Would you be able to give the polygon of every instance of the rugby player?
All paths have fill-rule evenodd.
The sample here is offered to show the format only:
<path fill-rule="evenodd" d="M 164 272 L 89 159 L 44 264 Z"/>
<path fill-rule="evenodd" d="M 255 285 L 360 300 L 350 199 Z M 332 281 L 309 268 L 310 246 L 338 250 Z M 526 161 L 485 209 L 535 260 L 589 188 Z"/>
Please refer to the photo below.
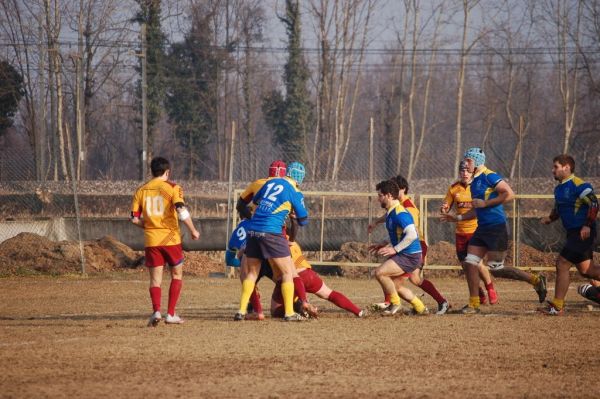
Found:
<path fill-rule="evenodd" d="M 185 225 L 191 234 L 192 240 L 198 240 L 200 235 L 193 223 L 191 215 L 185 206 L 182 187 L 169 180 L 171 169 L 169 161 L 161 157 L 157 157 L 151 160 L 151 171 L 153 178 L 138 189 L 133 198 L 131 209 L 131 222 L 144 230 L 145 256 L 145 264 L 149 271 L 150 283 L 149 289 L 153 311 L 147 326 L 156 326 L 162 320 L 161 311 L 161 287 L 164 264 L 170 265 L 171 279 L 168 301 L 168 310 L 165 319 L 166 324 L 180 324 L 185 321 L 175 313 L 175 308 L 181 293 L 183 272 L 182 267 L 184 259 L 181 242 L 181 236 L 178 220 Z"/>
<path fill-rule="evenodd" d="M 575 167 L 575 162 L 572 156 L 565 154 L 561 154 L 553 158 L 552 175 L 559 182 L 554 191 L 555 204 L 550 214 L 540 220 L 542 224 L 549 224 L 556 220 L 560 219 L 566 231 L 566 242 L 556 261 L 556 271 L 555 294 L 553 300 L 547 302 L 547 306 L 539 310 L 549 315 L 561 315 L 564 310 L 564 302 L 570 283 L 569 269 L 573 263 L 581 275 L 594 280 L 600 280 L 600 265 L 594 263 L 593 256 L 594 243 L 597 233 L 596 220 L 598 212 L 598 200 L 591 184 L 574 175 Z M 582 296 L 595 302 L 600 303 L 599 289 L 590 283 L 579 287 L 578 291 Z"/>

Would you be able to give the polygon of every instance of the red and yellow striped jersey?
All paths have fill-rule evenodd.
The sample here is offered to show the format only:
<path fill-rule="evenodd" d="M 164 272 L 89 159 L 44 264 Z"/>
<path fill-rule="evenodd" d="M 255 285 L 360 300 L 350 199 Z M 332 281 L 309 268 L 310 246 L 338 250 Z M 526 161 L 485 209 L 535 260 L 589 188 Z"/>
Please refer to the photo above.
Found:
<path fill-rule="evenodd" d="M 290 242 L 290 248 L 291 256 L 294 263 L 296 269 L 303 269 L 307 268 L 310 269 L 311 267 L 310 263 L 306 259 L 302 253 L 300 246 L 295 242 Z"/>
<path fill-rule="evenodd" d="M 144 229 L 145 247 L 165 246 L 181 244 L 181 237 L 175 204 L 180 203 L 184 204 L 183 195 L 183 191 L 180 186 L 172 182 L 162 180 L 158 178 L 154 178 L 139 188 L 136 192 L 133 199 L 131 209 L 133 216 L 144 218 Z"/>

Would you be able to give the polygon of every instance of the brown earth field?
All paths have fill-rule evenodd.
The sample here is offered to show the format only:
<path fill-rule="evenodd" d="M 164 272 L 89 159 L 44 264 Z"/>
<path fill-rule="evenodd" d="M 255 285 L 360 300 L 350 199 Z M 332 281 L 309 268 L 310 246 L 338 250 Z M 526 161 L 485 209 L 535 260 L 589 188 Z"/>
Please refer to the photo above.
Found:
<path fill-rule="evenodd" d="M 145 327 L 150 310 L 146 276 L 140 273 L 112 273 L 79 277 L 75 275 L 0 278 L 0 398 L 110 397 L 287 398 L 305 397 L 340 398 L 383 397 L 416 398 L 600 398 L 600 371 L 598 329 L 600 325 L 600 308 L 578 296 L 574 282 L 569 292 L 567 313 L 561 317 L 544 316 L 536 312 L 537 298 L 529 284 L 497 281 L 500 304 L 484 306 L 482 314 L 469 316 L 453 313 L 443 316 L 399 316 L 388 318 L 375 314 L 361 320 L 321 299 L 311 299 L 321 310 L 320 319 L 292 324 L 276 320 L 233 322 L 241 287 L 237 280 L 187 277 L 178 309 L 186 324 Z M 381 292 L 375 280 L 325 277 L 326 283 L 362 306 L 381 300 Z M 446 277 L 433 279 L 457 310 L 466 300 L 464 279 Z M 273 286 L 269 280 L 259 282 L 265 306 Z M 163 305 L 166 309 L 168 277 L 163 283 Z M 431 309 L 436 305 L 427 295 L 423 299 Z"/>

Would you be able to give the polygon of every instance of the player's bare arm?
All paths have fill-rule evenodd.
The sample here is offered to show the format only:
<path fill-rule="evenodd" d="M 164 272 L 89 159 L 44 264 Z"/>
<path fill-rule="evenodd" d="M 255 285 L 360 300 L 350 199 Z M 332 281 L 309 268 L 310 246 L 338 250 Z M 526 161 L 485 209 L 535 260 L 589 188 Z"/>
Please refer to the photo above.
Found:
<path fill-rule="evenodd" d="M 548 216 L 544 217 L 541 218 L 540 221 L 542 224 L 547 225 L 559 219 L 559 215 L 556 206 L 554 206 L 551 212 Z"/>
<path fill-rule="evenodd" d="M 384 214 L 374 221 L 373 223 L 369 224 L 367 230 L 369 234 L 378 226 L 376 225 L 382 224 L 386 221 L 385 220 L 386 215 Z"/>
<path fill-rule="evenodd" d="M 179 220 L 186 226 L 189 231 L 191 235 L 193 240 L 198 240 L 200 236 L 199 231 L 195 227 L 192 220 L 191 216 L 185 205 L 181 203 L 174 204 L 175 205 Z"/>
<path fill-rule="evenodd" d="M 468 220 L 475 219 L 476 217 L 476 211 L 473 209 L 471 209 L 465 213 L 461 215 L 456 215 L 448 213 L 441 213 L 440 216 L 440 220 L 443 222 L 456 222 L 464 220 Z"/>

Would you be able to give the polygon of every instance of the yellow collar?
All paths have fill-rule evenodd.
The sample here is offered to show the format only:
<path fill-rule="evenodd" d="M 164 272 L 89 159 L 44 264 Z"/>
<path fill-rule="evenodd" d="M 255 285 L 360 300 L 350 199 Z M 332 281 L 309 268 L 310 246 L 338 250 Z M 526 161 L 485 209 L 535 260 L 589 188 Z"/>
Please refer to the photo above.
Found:
<path fill-rule="evenodd" d="M 387 214 L 388 214 L 399 205 L 400 205 L 400 202 L 398 200 L 394 200 L 391 202 L 391 206 L 387 209 Z"/>

